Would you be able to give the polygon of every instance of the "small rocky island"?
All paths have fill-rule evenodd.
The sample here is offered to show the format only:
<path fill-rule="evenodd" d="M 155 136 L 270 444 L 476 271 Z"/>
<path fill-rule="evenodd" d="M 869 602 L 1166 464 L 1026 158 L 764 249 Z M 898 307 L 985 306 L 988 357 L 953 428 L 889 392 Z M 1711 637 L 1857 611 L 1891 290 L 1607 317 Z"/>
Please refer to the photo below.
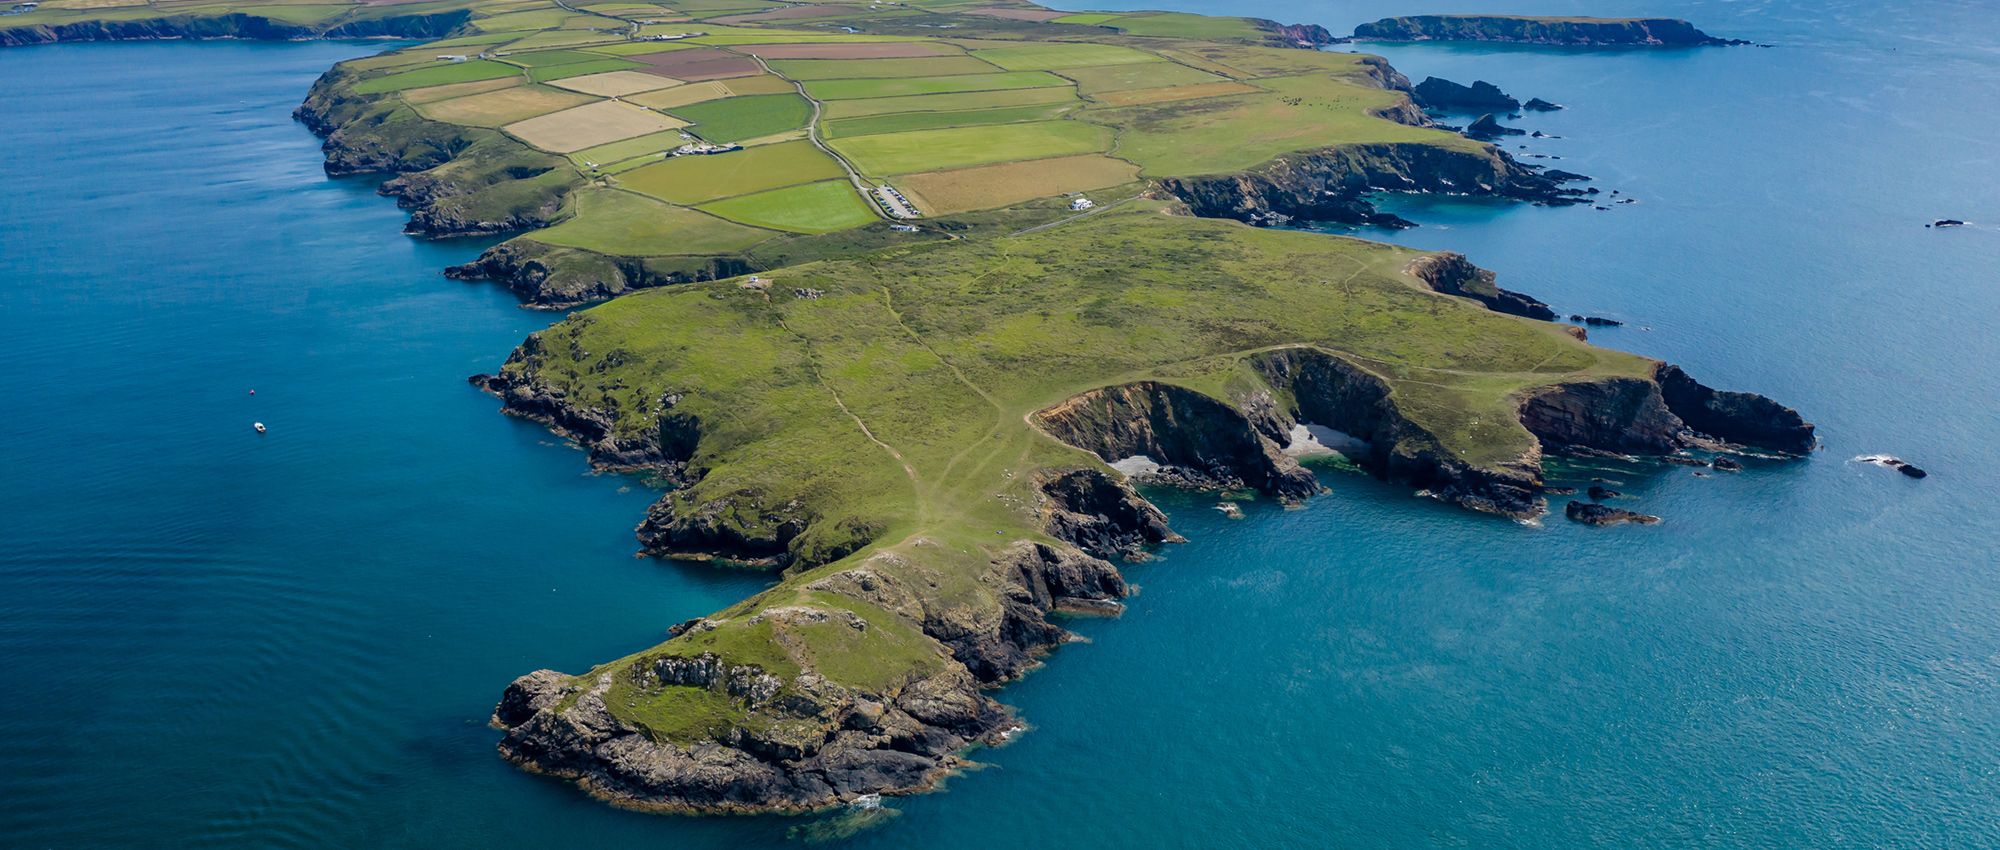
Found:
<path fill-rule="evenodd" d="M 1385 18 L 1356 27 L 1351 41 L 1476 41 L 1575 46 L 1683 47 L 1741 45 L 1750 42 L 1713 37 L 1684 20 L 1664 18 L 1616 18 L 1485 15 L 1420 15 Z"/>

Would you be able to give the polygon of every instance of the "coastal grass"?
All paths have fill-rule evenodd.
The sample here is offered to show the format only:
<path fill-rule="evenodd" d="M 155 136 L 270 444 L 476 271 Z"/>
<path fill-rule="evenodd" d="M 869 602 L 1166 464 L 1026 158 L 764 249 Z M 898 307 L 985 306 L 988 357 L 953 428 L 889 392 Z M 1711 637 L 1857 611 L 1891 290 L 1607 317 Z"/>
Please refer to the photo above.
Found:
<path fill-rule="evenodd" d="M 670 205 L 628 191 L 594 188 L 578 192 L 573 201 L 575 216 L 559 225 L 534 232 L 529 238 L 547 244 L 587 249 L 615 256 L 636 256 L 725 254 L 743 250 L 774 235 L 769 232 L 727 222 L 702 212 Z"/>
<path fill-rule="evenodd" d="M 1138 167 L 1122 160 L 1094 154 L 1005 163 L 953 170 L 902 175 L 894 185 L 930 216 L 1009 206 L 1038 198 L 1132 184 L 1138 179 Z"/>
<path fill-rule="evenodd" d="M 1046 72 L 1036 71 L 998 73 L 920 78 L 846 79 L 805 82 L 806 92 L 815 99 L 828 100 L 883 98 L 915 95 L 1026 89 L 1070 85 L 1069 81 Z"/>
<path fill-rule="evenodd" d="M 1063 103 L 1071 104 L 1080 102 L 1074 88 L 1060 87 L 922 95 L 867 99 L 831 101 L 823 105 L 823 117 L 828 120 L 894 113 L 928 111 L 963 111 L 997 107 Z"/>
<path fill-rule="evenodd" d="M 711 142 L 737 142 L 803 127 L 811 120 L 812 108 L 809 102 L 794 93 L 731 97 L 707 101 L 674 108 L 672 114 L 693 124 L 692 130 Z"/>
<path fill-rule="evenodd" d="M 825 122 L 822 128 L 822 137 L 828 139 L 941 128 L 1055 120 L 1073 108 L 1076 104 L 1056 103 L 1051 104 L 995 108 L 991 109 L 945 112 L 906 112 Z"/>
<path fill-rule="evenodd" d="M 687 205 L 843 176 L 838 163 L 807 141 L 796 141 L 754 147 L 722 154 L 674 157 L 621 175 L 617 180 L 620 186 L 674 203 Z"/>
<path fill-rule="evenodd" d="M 699 209 L 730 220 L 756 226 L 807 234 L 827 233 L 868 224 L 878 219 L 873 209 L 846 179 L 835 179 L 730 198 L 701 205 Z"/>
<path fill-rule="evenodd" d="M 926 607 L 994 610 L 993 560 L 1013 541 L 1043 539 L 1036 483 L 1044 471 L 1101 467 L 1104 460 L 1054 441 L 1027 422 L 1030 415 L 1095 388 L 1144 380 L 1164 382 L 1237 406 L 1268 391 L 1246 358 L 1282 346 L 1312 346 L 1384 378 L 1401 413 L 1448 452 L 1473 463 L 1505 462 L 1536 444 L 1515 414 L 1520 392 L 1565 381 L 1650 375 L 1651 360 L 1590 347 L 1549 324 L 1489 312 L 1465 300 L 1434 294 L 1402 271 L 1421 252 L 1357 240 L 1163 214 L 1162 204 L 1134 202 L 1053 230 L 776 269 L 759 289 L 729 280 L 650 290 L 586 310 L 542 333 L 535 350 L 505 368 L 530 373 L 580 406 L 609 412 L 619 433 L 642 434 L 662 393 L 675 392 L 677 411 L 703 423 L 697 454 L 708 473 L 673 499 L 697 505 L 726 494 L 755 493 L 764 505 L 800 499 L 815 518 L 793 544 L 804 562 L 760 595 L 713 615 L 704 627 L 591 673 L 639 669 L 655 657 L 710 654 L 784 675 L 802 669 L 878 693 L 939 668 L 941 650 L 904 617 L 818 583 L 857 567 L 923 591 Z M 766 721 L 711 693 L 622 690 L 613 685 L 613 713 L 670 740 L 689 742 Z"/>
<path fill-rule="evenodd" d="M 1107 151 L 1113 136 L 1106 128 L 1075 121 L 1043 121 L 978 127 L 960 127 L 841 138 L 827 142 L 862 172 L 873 175 L 890 175 L 943 170 L 990 163 Z"/>
<path fill-rule="evenodd" d="M 1186 13 L 1167 12 L 1154 14 L 1122 16 L 1100 23 L 1131 35 L 1169 38 L 1220 41 L 1262 42 L 1273 34 L 1248 19 L 1237 17 L 1215 17 Z"/>

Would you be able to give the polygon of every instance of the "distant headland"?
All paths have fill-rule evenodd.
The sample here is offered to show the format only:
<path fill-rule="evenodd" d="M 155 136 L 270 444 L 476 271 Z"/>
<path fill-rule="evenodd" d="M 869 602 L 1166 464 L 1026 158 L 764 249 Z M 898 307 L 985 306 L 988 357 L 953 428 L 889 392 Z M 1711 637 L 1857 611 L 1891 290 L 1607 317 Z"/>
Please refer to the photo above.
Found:
<path fill-rule="evenodd" d="M 1385 18 L 1355 27 L 1352 41 L 1476 41 L 1575 46 L 1624 46 L 1671 47 L 1746 45 L 1748 41 L 1712 37 L 1685 20 L 1662 18 L 1545 17 L 1498 15 L 1416 15 Z"/>

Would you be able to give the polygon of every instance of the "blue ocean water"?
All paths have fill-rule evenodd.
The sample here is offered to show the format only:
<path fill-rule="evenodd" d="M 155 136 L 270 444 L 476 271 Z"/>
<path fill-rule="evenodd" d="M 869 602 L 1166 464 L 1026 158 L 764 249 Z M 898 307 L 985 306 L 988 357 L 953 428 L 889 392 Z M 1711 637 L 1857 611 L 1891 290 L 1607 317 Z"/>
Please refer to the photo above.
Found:
<path fill-rule="evenodd" d="M 1294 511 L 1261 504 L 1233 522 L 1196 496 L 1157 494 L 1189 541 L 1127 571 L 1143 588 L 1122 619 L 1075 622 L 1087 638 L 1000 695 L 1036 727 L 937 794 L 892 801 L 900 817 L 845 841 L 849 846 L 1988 847 L 2000 844 L 2000 516 L 1986 492 L 2000 474 L 2000 274 L 2000 144 L 1983 130 L 2000 118 L 2000 40 L 1982 3 L 1675 2 L 1598 4 L 1467 0 L 1464 11 L 1684 15 L 1712 31 L 1779 46 L 1655 53 L 1418 46 L 1376 48 L 1412 77 L 1482 78 L 1571 108 L 1511 122 L 1563 138 L 1514 142 L 1641 202 L 1604 211 L 1443 202 L 1395 204 L 1420 229 L 1363 235 L 1462 252 L 1560 309 L 1626 319 L 1596 341 L 1677 362 L 1711 383 L 1773 394 L 1819 421 L 1828 448 L 1811 459 L 1700 479 L 1681 469 L 1570 469 L 1575 479 L 1608 478 L 1668 521 L 1649 528 L 1528 527 L 1462 513 L 1358 476 L 1327 476 L 1335 492 Z M 586 474 L 581 457 L 462 384 L 551 317 L 435 273 L 481 246 L 408 241 L 370 182 L 322 178 L 313 138 L 285 117 L 318 70 L 366 45 L 157 44 L 0 50 L 0 328 L 11 352 L 0 379 L 0 672 L 13 687 L 0 712 L 0 844 L 11 846 L 466 846 L 624 842 L 711 848 L 783 841 L 793 818 L 664 818 L 617 811 L 499 762 L 483 720 L 506 680 L 540 666 L 575 670 L 656 640 L 665 626 L 754 592 L 760 577 L 631 559 L 630 528 L 652 496 L 631 480 Z M 1381 2 L 1289 5 L 1215 0 L 1182 8 L 1347 25 L 1410 8 Z M 1872 451 L 1900 454 L 1935 472 L 1920 483 L 1847 459 Z M 1920 224 L 1949 215 L 1975 226 L 1938 232 Z"/>

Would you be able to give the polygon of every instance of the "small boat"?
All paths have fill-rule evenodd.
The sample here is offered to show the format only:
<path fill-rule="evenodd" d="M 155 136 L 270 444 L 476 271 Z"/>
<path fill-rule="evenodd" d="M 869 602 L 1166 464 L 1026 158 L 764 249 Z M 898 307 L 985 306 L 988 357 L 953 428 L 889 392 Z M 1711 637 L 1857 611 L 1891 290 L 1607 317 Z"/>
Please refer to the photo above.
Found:
<path fill-rule="evenodd" d="M 266 426 L 260 422 L 253 423 L 253 427 L 256 432 L 261 434 L 267 432 Z"/>

